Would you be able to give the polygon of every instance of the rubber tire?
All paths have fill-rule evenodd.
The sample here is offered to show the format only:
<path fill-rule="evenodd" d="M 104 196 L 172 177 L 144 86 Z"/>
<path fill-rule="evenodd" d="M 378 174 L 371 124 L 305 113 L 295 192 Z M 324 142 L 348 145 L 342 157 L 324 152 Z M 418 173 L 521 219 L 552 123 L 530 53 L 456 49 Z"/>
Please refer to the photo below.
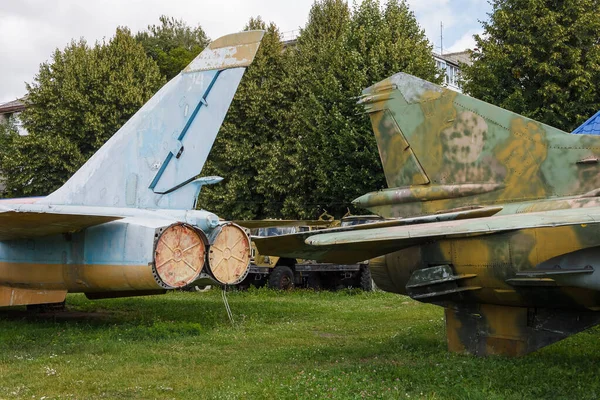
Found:
<path fill-rule="evenodd" d="M 287 266 L 281 265 L 275 267 L 272 272 L 269 276 L 268 284 L 270 288 L 280 290 L 289 290 L 294 288 L 294 274 L 291 268 Z"/>
<path fill-rule="evenodd" d="M 365 265 L 366 266 L 361 266 L 360 275 L 360 288 L 364 291 L 365 291 L 369 292 L 374 290 L 373 287 L 373 283 L 370 271 L 370 269 Z"/>

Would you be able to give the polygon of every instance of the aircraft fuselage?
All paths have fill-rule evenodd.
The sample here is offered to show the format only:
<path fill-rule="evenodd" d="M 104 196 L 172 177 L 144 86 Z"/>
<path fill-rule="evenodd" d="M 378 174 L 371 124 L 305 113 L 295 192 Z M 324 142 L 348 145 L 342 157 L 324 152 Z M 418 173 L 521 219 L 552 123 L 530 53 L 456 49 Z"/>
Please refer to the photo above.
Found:
<path fill-rule="evenodd" d="M 93 226 L 77 232 L 46 235 L 22 239 L 0 241 L 0 305 L 5 306 L 63 302 L 67 292 L 83 292 L 91 298 L 112 297 L 164 293 L 166 289 L 172 289 L 194 283 L 220 283 L 211 270 L 208 255 L 216 240 L 234 232 L 242 238 L 245 233 L 237 226 L 228 224 L 225 228 L 230 230 L 224 234 L 224 226 L 220 225 L 217 216 L 206 211 L 148 210 L 131 209 L 129 217 Z M 218 267 L 224 272 L 230 267 L 226 263 L 236 254 L 232 246 L 229 250 L 229 258 Z M 246 246 L 242 246 L 240 257 L 247 252 Z M 101 212 L 116 213 L 108 208 Z M 243 275 L 243 264 L 238 272 Z M 123 215 L 128 211 L 118 210 Z"/>
<path fill-rule="evenodd" d="M 496 354 L 511 355 L 522 355 L 600 323 L 600 261 L 600 223 L 576 225 L 519 229 L 503 233 L 434 241 L 423 245 L 414 246 L 371 260 L 370 268 L 375 283 L 384 290 L 406 295 L 416 300 L 435 304 L 445 307 L 449 350 L 482 355 Z M 559 200 L 553 206 L 568 204 L 571 200 Z M 548 203 L 538 203 L 538 207 L 552 207 Z"/>

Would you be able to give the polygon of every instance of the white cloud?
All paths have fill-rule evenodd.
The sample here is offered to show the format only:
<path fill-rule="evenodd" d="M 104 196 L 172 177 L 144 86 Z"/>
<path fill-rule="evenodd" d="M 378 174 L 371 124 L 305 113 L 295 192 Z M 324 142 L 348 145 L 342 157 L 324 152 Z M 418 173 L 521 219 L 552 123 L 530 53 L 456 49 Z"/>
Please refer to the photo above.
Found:
<path fill-rule="evenodd" d="M 409 3 L 412 10 L 414 11 L 419 23 L 424 30 L 427 36 L 434 46 L 434 51 L 439 52 L 440 46 L 440 32 L 441 28 L 440 23 L 443 23 L 445 32 L 455 26 L 457 19 L 453 11 L 449 0 L 410 0 Z"/>
<path fill-rule="evenodd" d="M 25 92 L 24 82 L 31 82 L 39 69 L 39 64 L 49 59 L 55 48 L 64 48 L 71 39 L 83 37 L 90 43 L 113 36 L 117 26 L 127 26 L 134 32 L 145 29 L 148 25 L 158 23 L 159 16 L 163 14 L 183 19 L 192 26 L 200 24 L 207 33 L 213 39 L 225 34 L 241 30 L 251 16 L 261 15 L 264 20 L 276 22 L 283 32 L 297 29 L 305 24 L 313 0 L 280 1 L 282 0 L 100 0 L 91 1 L 71 0 L 30 0 L 8 1 L 0 0 L 0 103 L 22 96 Z M 430 39 L 439 51 L 439 30 L 440 20 L 444 22 L 444 43 L 455 45 L 466 30 L 477 28 L 477 17 L 486 9 L 487 0 L 409 0 L 410 6 Z"/>
<path fill-rule="evenodd" d="M 91 43 L 113 36 L 117 26 L 128 26 L 134 33 L 158 22 L 159 16 L 163 14 L 183 19 L 192 26 L 200 24 L 211 38 L 216 38 L 225 34 L 242 30 L 251 16 L 261 15 L 265 20 L 276 22 L 282 31 L 294 30 L 304 25 L 313 0 L 297 0 L 293 2 L 284 2 L 276 0 L 199 0 L 115 0 L 93 1 L 65 0 L 46 1 L 42 0 L 22 0 L 20 1 L 0 1 L 0 103 L 13 100 L 25 94 L 25 82 L 31 82 L 39 69 L 39 64 L 49 59 L 56 48 L 63 48 L 73 39 L 83 37 Z"/>
<path fill-rule="evenodd" d="M 487 0 L 409 0 L 410 7 L 414 11 L 419 23 L 434 46 L 434 51 L 439 52 L 442 44 L 444 52 L 454 51 L 456 43 L 461 40 L 471 32 L 478 32 L 482 29 L 479 20 L 488 19 L 486 14 L 490 7 Z M 441 39 L 441 28 L 440 23 L 443 23 L 443 43 Z M 468 43 L 466 40 L 462 43 Z"/>
<path fill-rule="evenodd" d="M 482 35 L 483 33 L 483 29 L 472 29 L 465 33 L 458 39 L 449 47 L 444 51 L 448 53 L 455 52 L 459 52 L 463 51 L 467 49 L 473 49 L 477 46 L 475 40 L 473 36 L 477 34 Z"/>

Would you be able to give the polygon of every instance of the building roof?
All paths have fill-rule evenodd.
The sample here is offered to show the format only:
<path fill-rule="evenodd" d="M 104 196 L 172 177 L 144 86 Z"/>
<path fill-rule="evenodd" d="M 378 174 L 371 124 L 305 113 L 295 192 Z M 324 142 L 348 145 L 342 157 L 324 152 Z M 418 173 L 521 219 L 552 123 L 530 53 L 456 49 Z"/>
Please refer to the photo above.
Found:
<path fill-rule="evenodd" d="M 2 114 L 6 114 L 23 111 L 26 107 L 21 98 L 13 101 L 2 104 L 0 104 L 0 115 Z"/>
<path fill-rule="evenodd" d="M 471 65 L 472 61 L 471 57 L 470 50 L 463 50 L 465 51 L 450 53 L 446 53 L 442 55 L 438 54 L 433 54 L 437 57 L 445 61 L 458 66 L 462 63 L 469 65 Z"/>
<path fill-rule="evenodd" d="M 599 111 L 572 132 L 574 134 L 600 135 L 600 111 Z"/>

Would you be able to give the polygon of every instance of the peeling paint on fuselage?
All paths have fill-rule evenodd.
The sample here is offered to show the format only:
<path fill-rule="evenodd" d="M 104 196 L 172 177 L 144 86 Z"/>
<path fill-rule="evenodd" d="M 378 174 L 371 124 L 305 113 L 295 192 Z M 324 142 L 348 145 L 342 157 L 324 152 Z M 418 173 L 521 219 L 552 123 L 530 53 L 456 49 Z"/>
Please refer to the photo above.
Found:
<path fill-rule="evenodd" d="M 220 224 L 217 215 L 204 211 L 195 211 L 195 203 L 202 185 L 217 182 L 223 178 L 214 177 L 195 179 L 200 173 L 244 72 L 255 56 L 264 31 L 246 31 L 222 37 L 214 41 L 193 60 L 188 67 L 164 86 L 126 123 L 60 188 L 45 198 L 9 200 L 0 203 L 0 306 L 61 302 L 68 291 L 90 293 L 103 292 L 115 295 L 156 294 L 214 276 L 210 264 L 205 267 L 206 249 L 226 229 L 237 229 L 233 224 Z M 243 280 L 249 266 L 230 262 L 227 256 L 219 267 L 227 272 L 232 267 Z M 188 239 L 193 236 L 198 239 L 195 244 L 203 251 L 190 251 Z M 196 258 L 189 266 L 182 254 Z M 156 246 L 164 233 L 170 238 Z M 245 231 L 241 230 L 240 241 L 247 238 Z M 249 252 L 249 243 L 239 248 Z M 156 264 L 157 256 L 161 261 L 160 270 Z"/>

